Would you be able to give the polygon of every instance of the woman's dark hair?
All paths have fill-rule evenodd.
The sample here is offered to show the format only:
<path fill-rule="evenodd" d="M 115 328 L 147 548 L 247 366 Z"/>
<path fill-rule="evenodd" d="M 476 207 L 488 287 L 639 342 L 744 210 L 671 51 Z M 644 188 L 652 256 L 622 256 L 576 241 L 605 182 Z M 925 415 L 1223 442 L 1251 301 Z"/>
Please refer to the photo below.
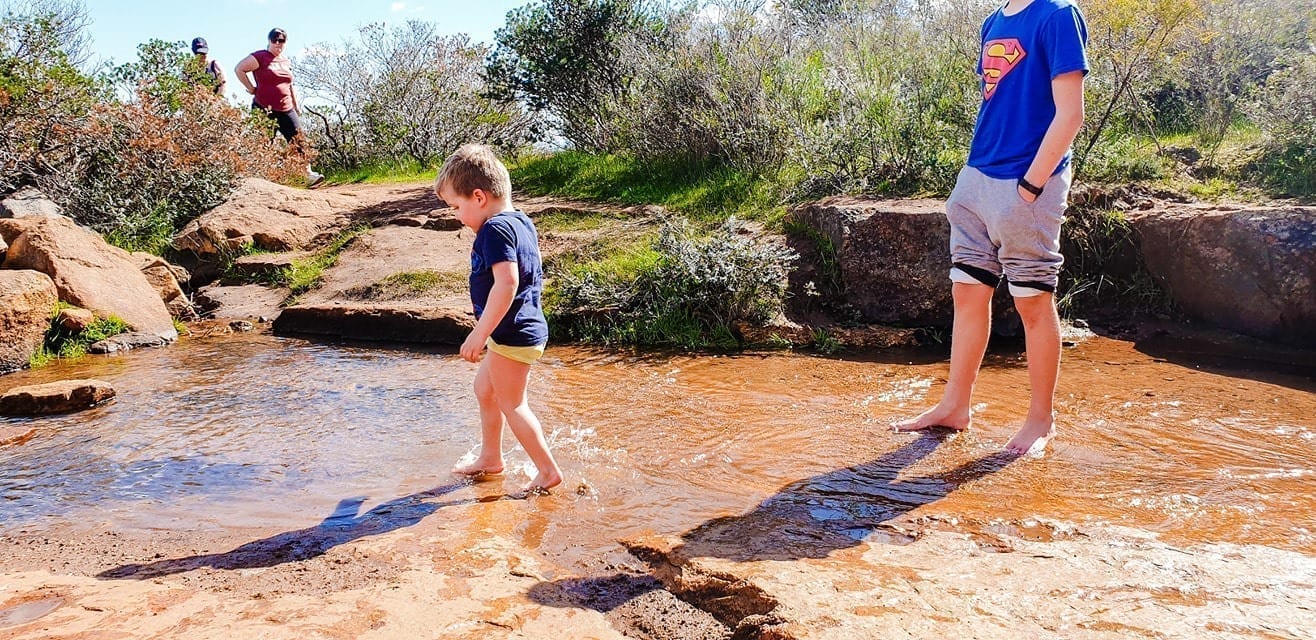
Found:
<path fill-rule="evenodd" d="M 279 28 L 273 28 L 269 33 L 267 39 L 272 42 L 279 37 L 287 38 L 287 34 L 283 29 Z"/>

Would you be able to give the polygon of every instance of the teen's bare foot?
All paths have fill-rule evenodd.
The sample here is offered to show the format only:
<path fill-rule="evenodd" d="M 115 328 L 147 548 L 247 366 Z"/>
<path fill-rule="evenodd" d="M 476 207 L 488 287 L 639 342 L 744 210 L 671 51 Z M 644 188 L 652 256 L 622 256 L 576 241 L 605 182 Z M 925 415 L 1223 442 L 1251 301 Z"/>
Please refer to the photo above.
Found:
<path fill-rule="evenodd" d="M 900 433 L 921 431 L 934 427 L 942 427 L 958 431 L 967 430 L 971 425 L 971 418 L 967 409 L 960 410 L 944 408 L 939 404 L 915 417 L 893 423 L 892 427 L 893 431 Z"/>
<path fill-rule="evenodd" d="M 486 461 L 478 459 L 468 462 L 460 462 L 450 470 L 453 474 L 471 477 L 477 477 L 500 474 L 504 471 L 504 466 L 501 460 L 495 461 Z"/>
<path fill-rule="evenodd" d="M 1023 456 L 1033 451 L 1042 452 L 1048 445 L 1050 440 L 1054 437 L 1056 432 L 1054 423 L 1051 419 L 1035 420 L 1026 420 L 1021 428 L 1005 447 L 1004 451 L 1009 454 Z"/>
<path fill-rule="evenodd" d="M 541 472 L 521 489 L 527 494 L 548 494 L 549 490 L 561 484 L 563 479 L 560 472 L 555 470 L 548 472 Z"/>

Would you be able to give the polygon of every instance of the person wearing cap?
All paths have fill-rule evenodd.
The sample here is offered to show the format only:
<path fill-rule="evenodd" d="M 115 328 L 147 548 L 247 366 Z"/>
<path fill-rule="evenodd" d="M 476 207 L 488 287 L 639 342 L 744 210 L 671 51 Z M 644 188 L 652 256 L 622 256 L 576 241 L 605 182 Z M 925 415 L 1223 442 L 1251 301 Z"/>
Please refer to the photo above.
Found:
<path fill-rule="evenodd" d="M 226 79 L 218 62 L 208 57 L 208 42 L 203 37 L 195 37 L 191 44 L 191 49 L 195 57 L 193 63 L 195 67 L 209 77 L 214 87 L 215 95 L 223 96 L 226 85 Z"/>
<path fill-rule="evenodd" d="M 254 52 L 239 62 L 235 69 L 238 79 L 253 97 L 252 108 L 263 112 L 276 122 L 279 133 L 290 143 L 300 147 L 302 127 L 300 120 L 300 106 L 293 85 L 293 76 L 291 61 L 283 55 L 287 40 L 287 33 L 279 27 L 269 31 L 267 48 Z M 308 184 L 313 185 L 323 180 L 323 176 L 307 166 Z"/>

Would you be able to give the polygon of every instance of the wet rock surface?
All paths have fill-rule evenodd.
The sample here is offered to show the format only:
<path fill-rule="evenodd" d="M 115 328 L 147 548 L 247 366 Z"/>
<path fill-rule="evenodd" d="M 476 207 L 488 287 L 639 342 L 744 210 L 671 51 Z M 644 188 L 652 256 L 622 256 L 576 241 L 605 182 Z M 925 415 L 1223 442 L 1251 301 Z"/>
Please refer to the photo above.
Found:
<path fill-rule="evenodd" d="M 89 353 L 98 354 L 105 354 L 116 353 L 144 347 L 161 347 L 169 343 L 157 335 L 140 332 L 127 332 L 90 344 L 87 349 Z"/>
<path fill-rule="evenodd" d="M 0 395 L 0 415 L 9 416 L 30 416 L 73 412 L 88 409 L 112 399 L 116 394 L 114 388 L 108 383 L 98 380 L 76 379 L 35 385 L 14 387 Z"/>

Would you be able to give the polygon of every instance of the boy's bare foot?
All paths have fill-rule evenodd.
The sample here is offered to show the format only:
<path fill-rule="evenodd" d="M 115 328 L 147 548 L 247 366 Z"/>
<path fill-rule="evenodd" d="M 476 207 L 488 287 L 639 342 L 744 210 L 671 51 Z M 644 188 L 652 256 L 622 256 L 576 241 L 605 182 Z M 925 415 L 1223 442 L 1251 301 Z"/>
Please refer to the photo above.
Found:
<path fill-rule="evenodd" d="M 967 430 L 971 425 L 971 418 L 967 409 L 946 409 L 939 404 L 915 417 L 893 423 L 892 427 L 893 431 L 900 433 L 921 431 L 933 427 L 942 427 L 958 431 Z"/>
<path fill-rule="evenodd" d="M 1040 452 L 1044 450 L 1055 435 L 1056 431 L 1053 420 L 1031 420 L 1026 420 L 1019 431 L 1006 445 L 1004 451 L 1009 454 L 1022 456 L 1034 451 Z"/>
<path fill-rule="evenodd" d="M 500 474 L 504 471 L 504 466 L 501 460 L 492 462 L 477 459 L 470 462 L 459 463 L 451 469 L 452 474 L 474 477 L 479 477 L 487 475 L 495 475 Z"/>
<path fill-rule="evenodd" d="M 521 489 L 527 494 L 548 494 L 549 490 L 561 483 L 563 479 L 559 471 L 554 470 L 549 472 L 541 472 Z"/>

